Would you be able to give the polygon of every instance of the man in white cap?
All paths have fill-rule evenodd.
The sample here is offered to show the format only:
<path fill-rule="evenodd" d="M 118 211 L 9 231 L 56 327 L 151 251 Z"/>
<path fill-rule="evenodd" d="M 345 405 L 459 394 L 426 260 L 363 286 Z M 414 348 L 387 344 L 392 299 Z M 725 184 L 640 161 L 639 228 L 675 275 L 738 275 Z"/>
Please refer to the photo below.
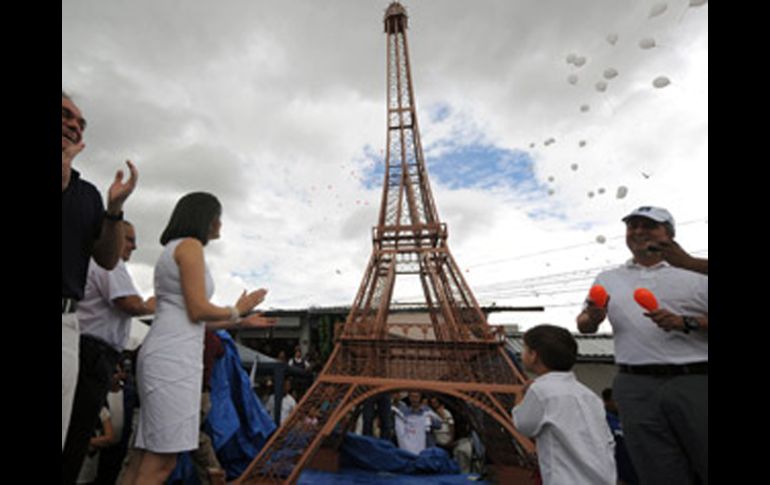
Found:
<path fill-rule="evenodd" d="M 599 307 L 589 300 L 577 320 L 580 333 L 595 333 L 604 319 L 608 318 L 613 329 L 615 357 L 619 370 L 614 382 L 613 394 L 619 406 L 627 447 L 642 483 L 675 484 L 691 483 L 696 475 L 704 485 L 708 483 L 708 276 L 673 266 L 666 259 L 661 248 L 672 243 L 675 232 L 674 218 L 666 209 L 643 205 L 623 218 L 626 225 L 626 243 L 633 256 L 626 264 L 598 275 L 594 284 L 603 286 L 610 297 L 605 307 Z M 645 311 L 633 298 L 636 288 L 646 288 L 654 294 L 658 302 L 658 309 Z"/>

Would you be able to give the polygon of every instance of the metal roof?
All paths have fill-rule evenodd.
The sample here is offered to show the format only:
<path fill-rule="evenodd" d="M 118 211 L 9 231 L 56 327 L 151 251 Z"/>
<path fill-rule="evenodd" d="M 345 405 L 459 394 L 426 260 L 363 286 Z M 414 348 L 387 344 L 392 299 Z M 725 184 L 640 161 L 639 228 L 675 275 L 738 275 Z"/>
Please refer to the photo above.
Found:
<path fill-rule="evenodd" d="M 601 334 L 593 335 L 573 334 L 578 346 L 578 362 L 614 362 L 614 343 L 612 334 Z M 523 347 L 523 333 L 517 333 L 507 338 L 507 347 L 517 355 L 521 354 Z"/>
<path fill-rule="evenodd" d="M 258 309 L 258 311 L 268 316 L 291 316 L 331 314 L 346 315 L 350 312 L 351 306 L 339 306 L 321 307 L 311 306 L 304 308 L 276 308 Z M 544 306 L 498 306 L 494 304 L 488 305 L 481 305 L 480 308 L 484 313 L 507 312 L 544 312 Z M 427 308 L 425 304 L 392 302 L 391 313 L 415 312 L 426 312 Z"/>

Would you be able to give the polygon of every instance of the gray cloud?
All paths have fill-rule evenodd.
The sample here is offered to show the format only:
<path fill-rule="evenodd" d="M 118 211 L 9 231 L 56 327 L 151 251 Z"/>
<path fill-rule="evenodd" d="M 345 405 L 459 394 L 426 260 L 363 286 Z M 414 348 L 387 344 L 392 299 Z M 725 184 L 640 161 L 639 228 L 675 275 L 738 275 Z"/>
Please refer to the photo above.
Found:
<path fill-rule="evenodd" d="M 291 306 L 328 301 L 352 301 L 371 248 L 370 231 L 375 222 L 380 198 L 379 180 L 370 190 L 361 183 L 373 162 L 362 154 L 379 153 L 385 142 L 385 40 L 381 19 L 389 2 L 232 0 L 214 5 L 202 0 L 179 2 L 71 0 L 62 5 L 62 82 L 89 119 L 85 150 L 74 165 L 103 192 L 125 159 L 133 159 L 140 168 L 140 185 L 126 205 L 127 216 L 135 220 L 141 245 L 134 264 L 152 267 L 159 251 L 157 239 L 178 197 L 191 190 L 208 190 L 220 196 L 225 208 L 223 238 L 206 249 L 217 269 L 218 296 L 229 302 L 248 279 L 270 275 L 270 300 Z M 649 4 L 620 0 L 507 1 L 417 0 L 404 2 L 409 15 L 409 43 L 423 143 L 433 154 L 474 143 L 530 152 L 539 181 L 555 176 L 548 199 L 476 189 L 447 190 L 433 183 L 439 212 L 450 224 L 450 244 L 455 255 L 466 254 L 462 266 L 490 250 L 502 258 L 511 246 L 499 244 L 531 233 L 540 247 L 580 240 L 590 230 L 615 226 L 619 213 L 655 198 L 686 219 L 703 215 L 707 202 L 708 5 L 682 15 L 687 6 L 672 3 L 662 16 L 648 19 Z M 622 184 L 630 189 L 624 200 L 584 195 L 602 185 L 610 192 Z M 602 94 L 593 87 L 610 66 L 619 72 Z M 651 87 L 652 78 L 666 74 L 673 83 L 660 91 Z M 571 52 L 588 59 L 580 69 L 564 60 Z M 656 38 L 656 49 L 642 50 L 637 44 L 644 37 Z M 679 182 L 685 174 L 695 178 L 684 194 Z M 428 116 L 428 111 L 446 107 L 447 118 Z M 614 46 L 605 41 L 609 33 L 619 34 Z M 552 136 L 558 141 L 546 148 L 541 143 Z M 654 174 L 648 181 L 638 174 L 642 169 Z M 570 73 L 578 75 L 577 85 L 567 83 Z M 592 107 L 586 114 L 578 110 L 582 103 Z M 542 227 L 559 234 L 558 243 Z"/>

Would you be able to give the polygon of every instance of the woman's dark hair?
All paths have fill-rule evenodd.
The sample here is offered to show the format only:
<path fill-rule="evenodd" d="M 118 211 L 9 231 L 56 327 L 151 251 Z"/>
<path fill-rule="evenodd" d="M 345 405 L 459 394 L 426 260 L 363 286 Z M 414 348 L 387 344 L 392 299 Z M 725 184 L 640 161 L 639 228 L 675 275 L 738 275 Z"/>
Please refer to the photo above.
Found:
<path fill-rule="evenodd" d="M 537 353 L 543 363 L 548 369 L 556 371 L 569 371 L 575 364 L 577 357 L 577 342 L 569 331 L 561 327 L 550 325 L 539 325 L 528 330 L 523 337 L 524 342 L 529 348 Z"/>
<path fill-rule="evenodd" d="M 177 202 L 170 219 L 160 238 L 161 245 L 166 245 L 170 240 L 186 237 L 191 237 L 199 240 L 203 245 L 207 244 L 212 223 L 216 218 L 221 216 L 222 208 L 220 203 L 214 195 L 203 192 L 194 192 L 185 195 Z"/>

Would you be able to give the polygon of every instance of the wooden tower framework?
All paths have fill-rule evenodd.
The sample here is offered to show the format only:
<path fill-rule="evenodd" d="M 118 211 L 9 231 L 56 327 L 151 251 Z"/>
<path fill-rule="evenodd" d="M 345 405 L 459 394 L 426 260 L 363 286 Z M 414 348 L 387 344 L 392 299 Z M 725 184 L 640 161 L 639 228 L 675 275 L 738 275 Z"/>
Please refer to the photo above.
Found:
<path fill-rule="evenodd" d="M 507 483 L 531 483 L 536 462 L 533 443 L 514 429 L 509 412 L 526 379 L 504 351 L 504 336 L 493 332 L 449 250 L 446 225 L 441 223 L 431 191 L 419 134 L 407 39 L 407 14 L 401 3 L 393 2 L 385 12 L 384 25 L 387 36 L 387 136 L 383 192 L 378 222 L 373 231 L 373 251 L 347 320 L 338 333 L 335 347 L 320 375 L 282 426 L 276 431 L 237 483 L 294 483 L 305 466 L 323 467 L 333 461 L 345 431 L 354 424 L 359 404 L 379 394 L 407 390 L 438 393 L 464 401 L 479 410 L 485 417 L 475 422 L 499 481 Z M 393 319 L 392 296 L 399 277 L 419 279 L 429 320 L 406 321 Z"/>

